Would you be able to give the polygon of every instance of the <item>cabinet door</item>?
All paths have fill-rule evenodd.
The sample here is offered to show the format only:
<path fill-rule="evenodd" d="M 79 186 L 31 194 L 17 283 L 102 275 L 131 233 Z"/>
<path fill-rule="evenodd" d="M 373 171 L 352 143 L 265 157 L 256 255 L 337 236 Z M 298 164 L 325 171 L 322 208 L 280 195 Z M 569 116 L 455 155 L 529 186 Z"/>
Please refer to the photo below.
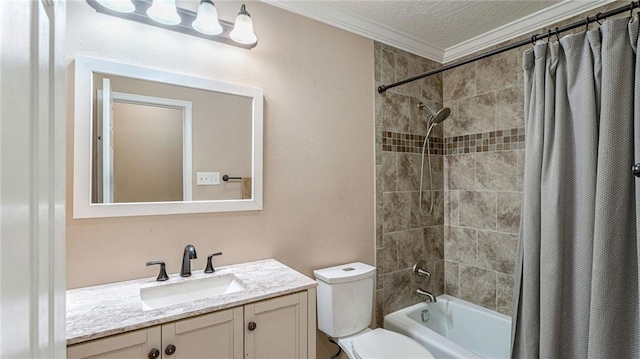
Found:
<path fill-rule="evenodd" d="M 196 359 L 200 358 L 217 359 L 243 359 L 243 309 L 239 307 L 200 316 L 162 325 L 162 345 L 163 359 Z M 166 349 L 171 345 L 175 346 L 175 353 L 167 354 Z"/>
<path fill-rule="evenodd" d="M 253 304 L 245 305 L 245 356 L 249 359 L 288 359 L 307 358 L 307 292 L 301 292 L 259 302 Z"/>
<path fill-rule="evenodd" d="M 75 345 L 67 347 L 67 355 L 68 359 L 81 359 L 85 358 L 108 359 L 148 359 L 155 348 L 160 355 L 161 345 L 161 329 L 159 326 L 149 328 L 126 333 Z"/>

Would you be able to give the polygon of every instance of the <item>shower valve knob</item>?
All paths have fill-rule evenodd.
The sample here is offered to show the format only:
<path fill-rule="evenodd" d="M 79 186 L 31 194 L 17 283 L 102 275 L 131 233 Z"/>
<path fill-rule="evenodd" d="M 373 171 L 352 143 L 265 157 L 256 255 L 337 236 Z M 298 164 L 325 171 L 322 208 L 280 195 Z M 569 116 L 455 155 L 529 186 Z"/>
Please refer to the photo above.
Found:
<path fill-rule="evenodd" d="M 633 166 L 632 171 L 635 176 L 640 178 L 640 163 L 637 163 Z"/>

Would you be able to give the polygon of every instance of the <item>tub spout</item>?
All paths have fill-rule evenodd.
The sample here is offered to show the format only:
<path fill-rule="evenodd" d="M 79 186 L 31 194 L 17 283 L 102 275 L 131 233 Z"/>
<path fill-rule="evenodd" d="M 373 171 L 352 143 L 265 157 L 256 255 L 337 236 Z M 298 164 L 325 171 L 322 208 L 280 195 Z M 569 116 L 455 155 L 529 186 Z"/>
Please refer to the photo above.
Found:
<path fill-rule="evenodd" d="M 426 301 L 435 303 L 437 300 L 435 296 L 431 293 L 427 291 L 426 291 L 419 288 L 416 291 L 416 293 L 420 296 L 425 298 L 426 300 Z"/>

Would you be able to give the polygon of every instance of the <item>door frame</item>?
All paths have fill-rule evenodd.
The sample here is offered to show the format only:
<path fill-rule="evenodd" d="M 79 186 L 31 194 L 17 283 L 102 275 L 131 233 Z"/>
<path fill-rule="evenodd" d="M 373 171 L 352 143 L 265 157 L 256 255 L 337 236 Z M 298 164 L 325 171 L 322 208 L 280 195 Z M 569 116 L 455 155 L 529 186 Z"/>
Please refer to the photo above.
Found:
<path fill-rule="evenodd" d="M 111 91 L 110 98 L 112 102 L 146 105 L 182 110 L 183 116 L 183 201 L 192 201 L 192 150 L 193 146 L 192 141 L 192 102 L 188 101 L 120 92 Z M 103 111 L 97 111 L 97 127 L 99 141 L 102 145 L 96 146 L 96 157 L 98 173 L 96 180 L 98 189 L 102 188 L 102 195 L 98 194 L 97 199 L 107 197 L 113 199 L 113 155 L 108 156 L 110 164 L 102 162 L 104 158 L 103 154 L 107 149 L 107 142 L 113 141 L 112 137 L 113 125 L 113 115 L 108 116 L 111 123 L 107 124 L 102 123 L 104 118 Z M 103 109 L 103 90 L 97 90 L 97 109 Z M 113 201 L 109 202 L 103 202 L 99 201 L 99 203 L 113 203 Z M 106 131 L 108 127 L 111 131 Z M 110 196 L 105 196 L 105 194 L 110 194 Z M 108 177 L 109 181 L 105 181 Z"/>
<path fill-rule="evenodd" d="M 37 0 L 33 1 L 0 1 L 0 55 L 3 60 L 0 64 L 0 109 L 0 358 L 66 358 L 65 304 L 66 150 L 66 68 L 64 47 L 66 4 L 64 0 Z"/>

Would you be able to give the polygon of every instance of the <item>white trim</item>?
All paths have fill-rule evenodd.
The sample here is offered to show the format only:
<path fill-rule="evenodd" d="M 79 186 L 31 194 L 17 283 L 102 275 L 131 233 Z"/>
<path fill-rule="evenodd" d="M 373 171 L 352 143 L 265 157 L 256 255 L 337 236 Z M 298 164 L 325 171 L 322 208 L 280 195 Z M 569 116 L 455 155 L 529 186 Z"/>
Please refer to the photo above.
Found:
<path fill-rule="evenodd" d="M 616 0 L 566 0 L 480 35 L 445 49 L 393 29 L 387 26 L 365 18 L 334 8 L 330 3 L 319 1 L 276 0 L 261 0 L 264 2 L 283 9 L 321 22 L 397 48 L 441 63 L 446 63 L 460 58 L 511 39 L 615 1 Z"/>
<path fill-rule="evenodd" d="M 119 92 L 111 92 L 111 98 L 112 102 L 116 102 L 134 104 L 151 105 L 182 110 L 183 115 L 183 201 L 192 201 L 192 112 L 192 102 L 188 101 Z M 104 187 L 103 194 L 109 192 L 110 201 L 97 201 L 100 203 L 113 203 L 113 156 L 110 155 L 109 160 L 110 164 L 109 168 L 105 167 L 108 176 L 111 180 L 109 182 L 110 188 Z M 98 90 L 98 102 L 97 106 L 101 108 L 102 90 Z M 105 128 L 102 135 L 104 147 L 106 141 Z M 110 123 L 109 128 L 113 129 L 113 125 Z M 110 116 L 110 120 L 113 121 L 113 116 Z M 96 147 L 100 150 L 100 145 Z M 98 181 L 101 181 L 98 175 Z M 100 120 L 100 113 L 98 117 Z"/>
<path fill-rule="evenodd" d="M 3 133 L 2 129 L 3 129 L 4 114 L 2 110 L 3 97 L 4 95 L 2 87 L 4 70 L 0 62 L 0 140 L 4 139 L 2 135 Z M 2 251 L 0 251 L 0 322 L 3 323 L 3 317 L 5 301 L 6 300 L 2 292 L 2 267 L 3 259 Z M 0 249 L 2 249 L 4 240 L 4 228 L 3 221 L 4 217 L 2 214 L 4 207 L 2 192 L 2 188 L 0 185 Z M 4 355 L 5 351 L 3 348 L 3 342 L 6 341 L 3 331 L 2 325 L 0 324 L 0 356 Z M 0 19 L 4 19 L 5 12 L 10 10 L 12 10 L 0 3 Z M 0 59 L 5 51 L 4 48 L 3 39 L 0 35 Z M 0 182 L 3 178 L 3 169 L 4 167 L 0 161 Z M 2 157 L 2 146 L 0 143 L 0 160 Z M 0 31 L 4 31 L 5 29 L 0 22 Z"/>
<path fill-rule="evenodd" d="M 430 59 L 440 62 L 444 56 L 444 49 L 440 47 L 432 45 L 424 41 L 419 39 L 395 30 L 387 26 L 353 14 L 334 8 L 330 4 L 320 1 L 273 0 L 262 0 L 262 1 L 274 6 L 321 22 L 353 33 L 380 42 L 387 44 L 408 52 Z"/>
<path fill-rule="evenodd" d="M 192 137 L 192 105 L 191 101 L 182 101 L 183 116 L 183 200 L 190 201 L 193 199 L 192 186 L 192 152 L 193 148 Z"/>
<path fill-rule="evenodd" d="M 537 30 L 610 3 L 617 1 L 615 0 L 580 1 L 570 0 L 566 0 L 559 3 L 480 35 L 451 47 L 447 48 L 444 52 L 443 64 L 458 59 L 503 42 Z"/>
<path fill-rule="evenodd" d="M 64 59 L 65 2 L 60 0 L 52 1 L 38 0 L 34 1 L 0 1 L 0 53 L 3 60 L 0 64 L 1 83 L 0 90 L 0 120 L 0 145 L 3 155 L 0 164 L 0 256 L 1 260 L 0 275 L 0 343 L 0 358 L 62 358 L 66 357 L 65 304 L 65 204 L 66 70 Z"/>
<path fill-rule="evenodd" d="M 74 153 L 73 218 L 117 217 L 125 216 L 175 214 L 260 210 L 264 207 L 262 203 L 263 149 L 263 89 L 249 87 L 212 80 L 108 61 L 78 56 L 75 61 Z M 109 74 L 200 89 L 251 98 L 253 102 L 252 158 L 253 162 L 252 179 L 252 199 L 178 202 L 121 203 L 111 204 L 91 204 L 91 168 L 92 148 L 91 144 L 92 122 L 92 77 L 94 71 L 103 74 Z"/>
<path fill-rule="evenodd" d="M 98 175 L 96 179 L 98 192 L 97 199 L 102 199 L 97 201 L 99 203 L 113 203 L 113 189 L 114 185 L 113 172 L 113 106 L 113 96 L 109 78 L 103 78 L 102 83 L 103 90 L 98 90 L 97 109 L 98 121 L 97 126 L 97 130 L 101 136 L 102 144 L 96 147 L 97 155 L 96 160 L 98 168 L 97 169 Z"/>

